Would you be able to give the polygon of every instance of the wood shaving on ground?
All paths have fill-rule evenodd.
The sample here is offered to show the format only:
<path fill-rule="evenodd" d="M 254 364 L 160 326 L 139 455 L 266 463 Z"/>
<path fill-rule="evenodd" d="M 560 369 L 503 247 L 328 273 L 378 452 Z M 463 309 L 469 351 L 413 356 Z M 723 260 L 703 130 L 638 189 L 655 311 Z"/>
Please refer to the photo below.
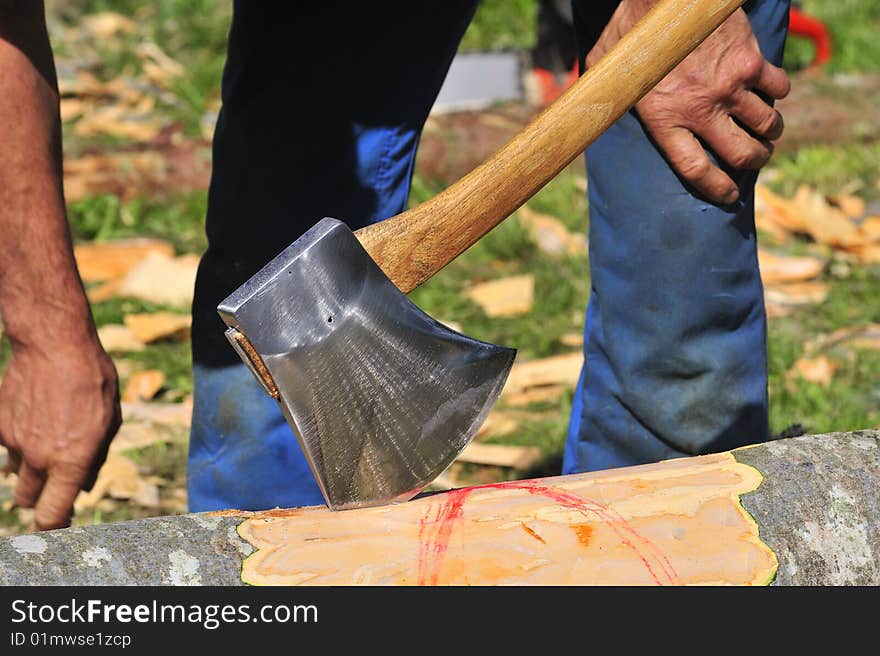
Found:
<path fill-rule="evenodd" d="M 135 238 L 100 242 L 79 243 L 74 246 L 74 254 L 80 275 L 84 282 L 101 282 L 123 277 L 149 255 L 155 253 L 168 258 L 174 257 L 174 246 L 166 240 L 150 238 Z"/>
<path fill-rule="evenodd" d="M 786 381 L 790 383 L 799 378 L 824 387 L 830 385 L 833 375 L 839 365 L 823 355 L 816 358 L 802 358 L 796 361 L 792 368 L 786 372 L 785 377 Z"/>
<path fill-rule="evenodd" d="M 116 292 L 121 296 L 135 298 L 154 303 L 178 307 L 188 307 L 192 304 L 194 285 L 200 256 L 190 254 L 172 258 L 162 253 L 151 252 L 127 272 Z"/>
<path fill-rule="evenodd" d="M 522 206 L 517 212 L 518 220 L 527 228 L 531 240 L 541 252 L 554 256 L 587 254 L 588 244 L 585 234 L 570 232 L 560 220 L 550 215 L 538 213 L 526 206 Z"/>
<path fill-rule="evenodd" d="M 163 372 L 159 370 L 152 369 L 138 372 L 130 376 L 122 393 L 121 400 L 128 402 L 147 401 L 153 399 L 163 386 L 165 381 L 165 376 Z"/>
<path fill-rule="evenodd" d="M 145 344 L 149 344 L 161 340 L 184 340 L 189 337 L 191 322 L 191 316 L 166 312 L 156 312 L 152 313 L 138 313 L 126 315 L 122 318 L 125 325 L 136 339 Z"/>
<path fill-rule="evenodd" d="M 513 366 L 501 394 L 501 399 L 532 388 L 561 385 L 567 388 L 574 388 L 578 380 L 583 362 L 583 356 L 581 352 L 575 352 L 542 359 L 520 362 L 516 362 Z"/>
<path fill-rule="evenodd" d="M 107 324 L 98 328 L 98 337 L 104 349 L 109 353 L 132 352 L 142 351 L 145 347 L 145 343 L 141 340 L 125 325 L 113 324 Z"/>
<path fill-rule="evenodd" d="M 531 273 L 526 275 L 513 276 L 474 285 L 465 292 L 466 296 L 480 306 L 488 317 L 514 317 L 526 314 L 531 310 L 534 299 L 534 277 Z"/>

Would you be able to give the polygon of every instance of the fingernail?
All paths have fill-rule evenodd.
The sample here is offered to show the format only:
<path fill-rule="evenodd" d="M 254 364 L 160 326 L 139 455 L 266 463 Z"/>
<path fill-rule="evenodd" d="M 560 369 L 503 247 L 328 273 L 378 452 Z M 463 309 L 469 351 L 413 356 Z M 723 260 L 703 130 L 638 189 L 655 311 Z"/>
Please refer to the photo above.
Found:
<path fill-rule="evenodd" d="M 739 192 L 738 188 L 734 187 L 727 192 L 724 196 L 724 204 L 731 204 L 737 201 L 739 197 Z"/>

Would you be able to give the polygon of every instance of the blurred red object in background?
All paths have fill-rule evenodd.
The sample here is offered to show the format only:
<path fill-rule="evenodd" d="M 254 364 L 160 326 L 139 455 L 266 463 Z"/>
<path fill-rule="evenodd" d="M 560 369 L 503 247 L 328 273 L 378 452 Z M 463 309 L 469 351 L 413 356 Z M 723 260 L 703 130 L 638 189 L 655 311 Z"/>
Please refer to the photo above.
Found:
<path fill-rule="evenodd" d="M 814 59 L 808 67 L 813 68 L 821 66 L 832 57 L 832 45 L 830 34 L 823 22 L 802 12 L 798 7 L 793 5 L 790 10 L 789 17 L 789 35 L 801 36 L 807 38 L 813 42 L 815 49 Z"/>

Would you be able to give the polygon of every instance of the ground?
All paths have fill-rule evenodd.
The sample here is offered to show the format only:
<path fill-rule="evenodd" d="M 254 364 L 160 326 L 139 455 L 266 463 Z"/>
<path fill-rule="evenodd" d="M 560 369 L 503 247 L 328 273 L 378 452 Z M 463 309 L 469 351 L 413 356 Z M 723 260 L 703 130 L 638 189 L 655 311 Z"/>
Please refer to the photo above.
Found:
<path fill-rule="evenodd" d="M 97 272 L 87 281 L 97 322 L 109 340 L 107 325 L 130 331 L 138 315 L 168 312 L 166 330 L 149 336 L 137 331 L 135 343 L 112 348 L 127 396 L 125 425 L 96 491 L 79 499 L 75 525 L 185 512 L 185 461 L 191 382 L 189 347 L 179 319 L 187 315 L 186 285 L 195 258 L 204 248 L 205 193 L 210 176 L 210 138 L 219 105 L 219 85 L 231 2 L 58 0 L 47 2 L 63 97 L 65 178 L 71 226 L 83 272 L 87 269 L 83 247 L 137 237 L 160 239 L 164 267 L 179 266 L 185 290 L 177 296 L 149 285 L 120 287 L 123 276 Z M 526 204 L 531 214 L 517 213 L 411 295 L 426 312 L 476 338 L 516 347 L 523 362 L 578 352 L 589 282 L 584 238 L 587 226 L 586 175 L 578 159 Z M 788 298 L 771 313 L 769 332 L 771 430 L 775 435 L 875 428 L 880 420 L 880 338 L 872 325 L 880 322 L 880 267 L 869 257 L 799 230 L 777 234 L 760 231 L 759 242 L 779 255 L 814 257 L 822 266 L 808 281 L 818 293 L 801 305 Z M 809 70 L 810 46 L 793 38 L 786 51 L 786 66 L 793 78 L 792 95 L 779 105 L 788 126 L 770 165 L 761 173 L 760 184 L 792 204 L 799 188 L 814 192 L 823 209 L 844 201 L 857 203 L 849 218 L 857 229 L 880 213 L 880 116 L 880 58 L 875 36 L 880 24 L 880 6 L 875 2 L 817 0 L 803 3 L 803 9 L 829 21 L 836 53 L 824 70 Z M 485 443 L 538 447 L 538 453 L 519 468 L 460 462 L 447 473 L 444 483 L 459 485 L 558 473 L 571 398 L 571 376 L 561 372 L 523 394 L 503 397 L 491 425 L 477 439 Z M 522 127 L 539 107 L 523 102 L 430 117 L 420 146 L 411 203 L 424 201 L 476 165 Z M 485 0 L 463 42 L 463 49 L 528 49 L 533 28 L 534 1 L 502 2 Z M 468 293 L 478 283 L 526 275 L 534 282 L 533 302 L 509 316 L 494 316 Z M 29 512 L 12 508 L 9 498 L 15 476 L 0 477 L 0 534 L 31 531 Z M 573 239 L 560 253 L 545 242 L 535 214 L 551 219 L 553 235 Z M 840 330 L 862 330 L 857 342 Z M 3 340 L 0 357 L 8 358 L 8 344 Z"/>

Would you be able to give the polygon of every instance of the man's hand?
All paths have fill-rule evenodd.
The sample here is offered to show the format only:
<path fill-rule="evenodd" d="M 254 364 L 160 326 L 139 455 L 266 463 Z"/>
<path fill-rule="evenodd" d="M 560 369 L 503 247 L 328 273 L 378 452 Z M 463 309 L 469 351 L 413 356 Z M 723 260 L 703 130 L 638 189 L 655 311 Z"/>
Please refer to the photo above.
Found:
<path fill-rule="evenodd" d="M 117 376 L 112 363 L 100 344 L 73 254 L 62 188 L 61 130 L 57 84 L 52 53 L 45 25 L 43 3 L 35 0 L 0 0 L 0 237 L 0 314 L 13 351 L 0 387 L 0 443 L 9 449 L 7 469 L 19 473 L 14 499 L 20 506 L 36 508 L 35 519 L 40 530 L 68 526 L 78 490 L 90 488 L 120 422 Z"/>
<path fill-rule="evenodd" d="M 703 143 L 725 164 L 734 169 L 759 169 L 769 160 L 773 150 L 772 141 L 778 139 L 783 131 L 782 115 L 761 98 L 781 99 L 789 93 L 790 82 L 785 72 L 763 58 L 745 12 L 739 9 L 658 84 L 636 104 L 635 109 L 643 125 L 675 171 L 700 194 L 716 204 L 727 204 L 738 200 L 739 190 L 730 176 L 714 164 L 704 149 Z M 650 8 L 657 0 L 623 0 L 586 60 L 588 68 L 614 45 Z"/>
<path fill-rule="evenodd" d="M 8 449 L 8 469 L 19 473 L 13 500 L 18 506 L 35 509 L 35 520 L 39 530 L 69 526 L 74 500 L 81 489 L 90 489 L 105 458 L 110 441 L 121 423 L 117 378 L 112 362 L 95 339 L 91 344 L 49 342 L 40 347 L 16 345 L 0 386 L 0 440 Z"/>

